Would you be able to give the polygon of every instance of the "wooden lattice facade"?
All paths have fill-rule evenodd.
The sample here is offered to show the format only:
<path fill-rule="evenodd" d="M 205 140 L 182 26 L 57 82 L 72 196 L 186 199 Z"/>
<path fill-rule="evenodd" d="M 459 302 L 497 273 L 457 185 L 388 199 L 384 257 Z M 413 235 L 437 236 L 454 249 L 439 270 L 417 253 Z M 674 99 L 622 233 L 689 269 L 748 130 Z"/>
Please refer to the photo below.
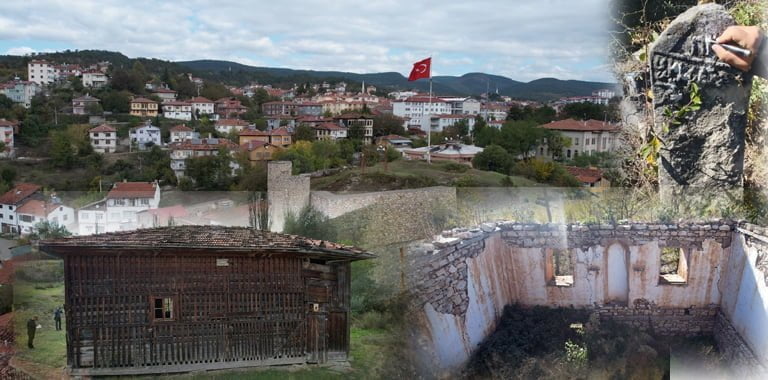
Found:
<path fill-rule="evenodd" d="M 347 359 L 349 349 L 350 261 L 372 257 L 368 253 L 338 245 L 290 236 L 240 229 L 185 226 L 64 239 L 43 243 L 40 248 L 63 257 L 65 268 L 65 310 L 67 321 L 67 358 L 72 374 L 109 375 L 178 372 L 280 364 L 315 363 Z M 179 243 L 191 234 L 203 234 L 183 244 Z M 237 239 L 253 239 L 238 248 Z M 170 244 L 161 238 L 176 235 Z M 207 239 L 204 234 L 216 233 L 215 239 Z"/>

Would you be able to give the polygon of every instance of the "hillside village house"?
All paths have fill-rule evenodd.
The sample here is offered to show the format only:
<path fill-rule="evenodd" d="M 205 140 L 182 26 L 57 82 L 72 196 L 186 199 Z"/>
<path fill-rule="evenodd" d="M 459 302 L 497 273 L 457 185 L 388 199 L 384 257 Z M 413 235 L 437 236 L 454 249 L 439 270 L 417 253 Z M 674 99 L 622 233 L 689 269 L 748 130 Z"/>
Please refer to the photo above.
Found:
<path fill-rule="evenodd" d="M 158 87 L 152 91 L 152 95 L 157 96 L 164 103 L 168 102 L 175 101 L 177 97 L 177 92 L 168 88 L 164 87 Z"/>
<path fill-rule="evenodd" d="M 578 180 L 584 187 L 597 188 L 610 187 L 610 182 L 603 177 L 602 171 L 596 168 L 585 168 L 569 166 L 565 166 L 566 170 Z"/>
<path fill-rule="evenodd" d="M 137 213 L 145 210 L 158 208 L 161 196 L 159 184 L 151 182 L 118 182 L 114 186 L 107 195 L 106 200 L 106 220 L 105 231 L 108 232 L 132 230 L 136 229 L 138 225 Z"/>
<path fill-rule="evenodd" d="M 103 199 L 84 206 L 77 210 L 77 235 L 90 235 L 94 234 L 105 233 L 107 227 L 106 223 L 107 217 L 107 203 L 106 199 Z"/>
<path fill-rule="evenodd" d="M 241 227 L 195 226 L 175 226 L 81 237 L 71 237 L 41 242 L 40 250 L 63 258 L 65 270 L 67 369 L 71 376 L 136 375 L 260 366 L 347 361 L 350 347 L 351 262 L 376 257 L 369 252 L 335 243 Z M 115 310 L 108 307 L 92 307 L 97 304 L 120 305 L 120 318 L 115 318 Z"/>
<path fill-rule="evenodd" d="M 191 158 L 218 155 L 221 148 L 233 155 L 239 150 L 239 146 L 227 139 L 206 138 L 208 139 L 195 139 L 174 143 L 169 146 L 171 162 L 170 165 L 176 176 L 180 178 L 185 175 L 186 165 L 186 160 Z M 230 164 L 233 173 L 240 167 L 234 160 Z"/>
<path fill-rule="evenodd" d="M 286 147 L 291 145 L 291 135 L 286 128 L 282 127 L 268 131 L 263 131 L 256 129 L 246 129 L 239 134 L 239 143 L 241 146 L 246 143 L 252 141 L 258 141 L 279 147 Z"/>
<path fill-rule="evenodd" d="M 240 148 L 247 154 L 249 162 L 254 166 L 257 162 L 270 161 L 274 153 L 278 152 L 281 148 L 275 146 L 266 142 L 257 140 L 251 140 L 241 144 Z"/>
<path fill-rule="evenodd" d="M 82 73 L 82 82 L 83 86 L 94 88 L 100 88 L 106 86 L 108 82 L 108 78 L 105 73 L 97 70 L 90 70 Z"/>
<path fill-rule="evenodd" d="M 117 130 L 109 125 L 103 124 L 89 130 L 89 136 L 91 144 L 96 152 L 101 153 L 114 153 L 117 149 Z"/>
<path fill-rule="evenodd" d="M 131 100 L 130 107 L 130 114 L 134 116 L 147 117 L 156 117 L 158 114 L 158 103 L 152 100 L 140 97 Z"/>
<path fill-rule="evenodd" d="M 202 97 L 194 97 L 188 101 L 192 106 L 192 114 L 196 119 L 202 116 L 207 115 L 213 115 L 215 112 L 214 106 L 214 102 L 206 98 Z"/>
<path fill-rule="evenodd" d="M 3 118 L 0 121 L 0 142 L 2 142 L 3 147 L 0 151 L 0 157 L 7 158 L 14 157 L 15 153 L 15 145 L 14 134 L 18 133 L 18 122 L 14 121 L 10 121 Z"/>
<path fill-rule="evenodd" d="M 0 85 L 0 94 L 3 94 L 14 102 L 22 105 L 26 108 L 31 107 L 31 101 L 34 96 L 42 91 L 42 88 L 36 83 L 32 81 L 22 81 L 17 79 Z"/>
<path fill-rule="evenodd" d="M 373 128 L 374 124 L 373 117 L 369 115 L 365 115 L 358 113 L 347 113 L 349 114 L 344 114 L 334 117 L 334 120 L 342 126 L 346 127 L 348 131 L 356 127 L 359 127 L 363 129 L 363 144 L 371 144 L 373 140 Z"/>
<path fill-rule="evenodd" d="M 247 108 L 241 104 L 241 102 L 235 98 L 231 97 L 223 98 L 216 101 L 215 106 L 215 111 L 217 115 L 221 118 L 236 118 L 243 114 L 247 112 Z"/>
<path fill-rule="evenodd" d="M 587 154 L 591 155 L 597 152 L 612 152 L 616 150 L 618 146 L 618 141 L 619 127 L 613 124 L 595 120 L 579 121 L 572 119 L 566 119 L 552 122 L 541 126 L 541 128 L 558 131 L 566 138 L 571 139 L 571 146 L 563 149 L 561 157 L 565 159 L 570 159 L 582 154 Z M 545 144 L 538 148 L 537 155 L 552 158 L 553 154 Z"/>
<path fill-rule="evenodd" d="M 24 235 L 28 235 L 36 232 L 36 225 L 41 222 L 46 221 L 68 228 L 75 223 L 75 214 L 74 209 L 63 204 L 55 197 L 51 197 L 51 200 L 47 201 L 43 199 L 33 199 L 31 197 L 17 208 L 16 212 L 18 219 L 19 234 Z"/>
<path fill-rule="evenodd" d="M 362 112 L 365 103 L 361 101 L 351 101 L 328 100 L 324 101 L 319 101 L 322 106 L 322 114 L 338 115 L 347 112 Z"/>
<path fill-rule="evenodd" d="M 421 125 L 425 120 L 421 118 L 427 115 L 439 115 L 451 113 L 451 107 L 448 103 L 441 99 L 436 97 L 429 98 L 429 96 L 419 96 L 408 97 L 405 100 L 393 102 L 393 115 L 405 118 L 411 118 L 408 122 L 408 126 L 417 126 L 426 132 L 427 127 Z"/>
<path fill-rule="evenodd" d="M 139 150 L 146 150 L 153 146 L 162 146 L 161 131 L 158 127 L 152 125 L 147 120 L 146 124 L 129 129 L 129 136 L 131 144 L 136 144 Z"/>
<path fill-rule="evenodd" d="M 347 128 L 335 123 L 324 123 L 311 127 L 315 132 L 316 140 L 335 140 L 344 139 L 348 136 L 347 132 Z"/>
<path fill-rule="evenodd" d="M 248 122 L 238 119 L 220 119 L 215 122 L 215 130 L 221 134 L 229 134 L 233 131 L 240 132 L 244 129 L 248 127 Z"/>
<path fill-rule="evenodd" d="M 411 160 L 427 160 L 428 157 L 427 152 L 429 152 L 429 158 L 433 161 L 451 161 L 467 165 L 472 166 L 472 161 L 475 155 L 483 151 L 483 148 L 472 145 L 468 145 L 457 143 L 447 143 L 441 145 L 408 149 L 403 150 L 404 158 Z"/>
<path fill-rule="evenodd" d="M 165 118 L 181 120 L 190 121 L 192 120 L 192 105 L 186 102 L 180 101 L 166 101 L 161 104 L 162 111 Z"/>
<path fill-rule="evenodd" d="M 312 116 L 299 116 L 277 115 L 267 116 L 265 117 L 267 124 L 267 130 L 271 130 L 279 128 L 284 127 L 291 131 L 295 130 L 296 126 L 304 122 L 304 120 L 315 120 L 313 121 L 323 120 L 320 122 L 327 122 L 332 121 L 332 119 L 320 117 Z"/>
<path fill-rule="evenodd" d="M 99 105 L 100 100 L 87 94 L 86 95 L 72 99 L 72 113 L 76 115 L 84 115 L 88 114 L 92 107 Z"/>
<path fill-rule="evenodd" d="M 200 139 L 200 134 L 192 129 L 188 127 L 184 124 L 180 124 L 175 126 L 170 129 L 170 143 L 180 142 L 193 139 Z"/>
<path fill-rule="evenodd" d="M 41 186 L 28 183 L 19 183 L 0 197 L 0 228 L 3 233 L 19 234 L 19 219 L 16 213 L 19 206 L 32 197 L 40 194 Z"/>

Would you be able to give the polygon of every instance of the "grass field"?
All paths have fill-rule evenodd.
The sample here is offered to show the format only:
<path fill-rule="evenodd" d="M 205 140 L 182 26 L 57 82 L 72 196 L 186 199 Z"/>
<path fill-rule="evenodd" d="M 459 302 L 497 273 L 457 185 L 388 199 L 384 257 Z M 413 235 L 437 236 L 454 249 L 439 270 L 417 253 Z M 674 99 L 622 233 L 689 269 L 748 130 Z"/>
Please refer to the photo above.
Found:
<path fill-rule="evenodd" d="M 367 168 L 364 175 L 358 167 L 340 172 L 330 176 L 312 179 L 312 189 L 341 192 L 393 190 L 434 186 L 493 187 L 503 186 L 503 181 L 507 176 L 495 172 L 476 170 L 460 164 L 444 162 L 436 162 L 429 164 L 423 161 L 407 160 L 397 160 L 388 164 L 386 170 L 383 162 Z M 535 182 L 521 177 L 511 176 L 512 184 L 517 187 L 538 186 Z"/>
<path fill-rule="evenodd" d="M 66 365 L 66 340 L 65 331 L 55 331 L 52 313 L 55 307 L 62 305 L 64 301 L 64 287 L 62 282 L 32 282 L 22 279 L 17 279 L 14 284 L 14 302 L 16 313 L 15 323 L 17 356 L 25 364 L 24 369 L 37 378 L 55 377 Z M 391 346 L 391 336 L 387 330 L 371 328 L 351 328 L 351 353 L 349 361 L 351 366 L 328 367 L 294 366 L 197 373 L 161 377 L 176 379 L 266 379 L 308 380 L 313 379 L 367 379 L 371 373 L 381 371 L 385 358 L 385 346 Z M 39 316 L 38 322 L 43 327 L 37 331 L 34 343 L 35 349 L 27 349 L 27 335 L 26 322 L 33 316 Z M 32 262 L 25 265 L 49 266 L 51 261 L 44 262 Z M 142 377 L 148 380 L 155 377 Z M 62 327 L 66 326 L 65 319 Z"/>

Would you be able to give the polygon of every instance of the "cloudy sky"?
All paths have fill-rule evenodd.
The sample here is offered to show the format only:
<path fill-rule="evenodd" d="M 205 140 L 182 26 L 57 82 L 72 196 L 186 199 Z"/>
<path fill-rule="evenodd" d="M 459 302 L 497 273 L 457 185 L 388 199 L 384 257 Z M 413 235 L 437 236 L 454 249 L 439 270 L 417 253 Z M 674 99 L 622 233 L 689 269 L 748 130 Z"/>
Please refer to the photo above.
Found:
<path fill-rule="evenodd" d="M 173 60 L 214 59 L 234 61 L 249 65 L 321 70 L 339 70 L 363 73 L 370 72 L 396 71 L 407 75 L 413 62 L 432 54 L 434 75 L 461 75 L 468 72 L 486 72 L 524 81 L 545 77 L 586 80 L 613 81 L 607 66 L 607 38 L 608 0 L 477 0 L 473 1 L 431 0 L 263 0 L 256 1 L 210 0 L 161 1 L 133 0 L 1 0 L 0 5 L 0 55 L 71 49 L 99 49 L 119 51 L 130 57 L 148 57 Z"/>

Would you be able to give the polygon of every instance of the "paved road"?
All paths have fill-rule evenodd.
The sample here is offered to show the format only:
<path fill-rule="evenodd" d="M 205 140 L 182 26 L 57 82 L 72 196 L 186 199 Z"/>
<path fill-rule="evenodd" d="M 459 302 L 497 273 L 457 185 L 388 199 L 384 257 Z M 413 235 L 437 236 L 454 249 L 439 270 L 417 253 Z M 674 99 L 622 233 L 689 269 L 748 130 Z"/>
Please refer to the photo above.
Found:
<path fill-rule="evenodd" d="M 0 260 L 6 260 L 10 259 L 10 248 L 15 246 L 17 245 L 16 241 L 12 240 L 8 240 L 0 238 Z"/>

